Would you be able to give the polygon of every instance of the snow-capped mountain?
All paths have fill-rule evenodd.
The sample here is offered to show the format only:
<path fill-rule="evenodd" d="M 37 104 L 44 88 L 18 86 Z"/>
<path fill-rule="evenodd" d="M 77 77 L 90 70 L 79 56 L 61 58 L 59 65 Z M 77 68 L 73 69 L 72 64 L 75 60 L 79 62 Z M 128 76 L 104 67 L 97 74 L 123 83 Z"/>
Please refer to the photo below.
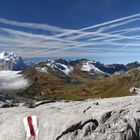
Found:
<path fill-rule="evenodd" d="M 51 61 L 46 64 L 46 65 L 50 67 L 56 71 L 63 74 L 64 72 L 65 75 L 69 75 L 69 74 L 72 70 L 73 69 L 70 65 L 66 64 L 62 63 L 64 62 L 55 61 Z"/>
<path fill-rule="evenodd" d="M 97 73 L 95 72 L 101 73 L 105 73 L 102 71 L 97 67 L 95 65 L 96 62 L 92 61 L 85 61 L 87 62 L 83 62 L 81 68 L 82 71 L 90 72 Z"/>
<path fill-rule="evenodd" d="M 41 62 L 36 65 L 36 64 L 31 61 L 32 63 L 27 64 L 23 61 L 22 57 L 18 55 L 13 52 L 3 52 L 1 53 L 0 54 L 0 70 L 23 70 L 27 67 L 33 67 L 39 72 L 46 72 L 50 71 L 50 70 L 63 77 L 68 76 L 73 72 L 75 72 L 76 70 L 77 73 L 84 72 L 88 74 L 93 75 L 97 74 L 100 75 L 100 74 L 105 76 L 108 75 L 108 76 L 117 73 L 123 73 L 134 68 L 136 68 L 140 66 L 140 63 L 138 62 L 130 63 L 126 65 L 122 64 L 117 64 L 105 65 L 99 62 L 94 61 L 85 59 L 80 59 L 73 61 L 66 61 L 65 59 L 49 60 L 45 61 L 47 62 Z"/>
<path fill-rule="evenodd" d="M 81 72 L 85 72 L 91 75 L 100 74 L 105 76 L 115 74 L 121 74 L 131 69 L 139 67 L 140 65 L 138 62 L 130 63 L 126 65 L 122 64 L 115 64 L 105 65 L 99 62 L 97 62 L 85 59 L 81 59 L 73 61 L 67 61 L 63 59 L 58 59 L 56 60 L 47 60 L 49 61 L 39 63 L 35 69 L 40 72 L 48 72 L 49 70 L 50 69 L 57 73 L 58 75 L 65 76 L 69 76 L 71 72 L 76 72 L 74 71 Z"/>
<path fill-rule="evenodd" d="M 0 70 L 16 70 L 16 71 L 25 69 L 26 67 L 26 65 L 23 61 L 22 57 L 18 55 L 13 52 L 7 53 L 9 52 L 4 52 L 0 53 Z"/>
<path fill-rule="evenodd" d="M 50 67 L 51 69 L 59 74 L 68 76 L 68 75 L 76 69 L 78 69 L 80 71 L 87 72 L 91 74 L 96 73 L 100 73 L 105 74 L 104 72 L 99 69 L 99 68 L 95 66 L 96 62 L 84 59 L 79 60 L 75 61 L 67 61 L 63 59 L 60 59 L 56 60 L 47 60 L 49 61 L 42 63 L 44 64 L 40 63 L 35 69 L 40 72 L 47 72 Z"/>
<path fill-rule="evenodd" d="M 44 62 L 43 66 L 39 67 L 41 66 L 37 66 L 35 69 L 40 72 L 47 72 L 49 68 L 50 69 L 54 71 L 60 75 L 63 76 L 68 76 L 69 74 L 73 69 L 73 67 L 69 65 L 67 61 L 63 60 L 64 61 L 60 61 L 60 59 L 59 59 L 55 61 L 48 60 L 45 64 Z"/>

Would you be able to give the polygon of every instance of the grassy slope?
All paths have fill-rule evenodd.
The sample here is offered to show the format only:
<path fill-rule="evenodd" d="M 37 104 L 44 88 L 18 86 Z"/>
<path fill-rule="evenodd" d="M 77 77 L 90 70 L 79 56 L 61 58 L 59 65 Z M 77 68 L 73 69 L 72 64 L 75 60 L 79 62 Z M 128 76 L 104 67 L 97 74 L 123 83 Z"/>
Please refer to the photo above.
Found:
<path fill-rule="evenodd" d="M 54 99 L 58 100 L 62 99 L 71 100 L 83 100 L 88 98 L 109 97 L 113 97 L 131 95 L 133 94 L 129 92 L 130 87 L 134 86 L 138 87 L 140 84 L 140 69 L 136 69 L 132 70 L 129 72 L 122 75 L 113 76 L 102 80 L 95 80 L 89 75 L 85 73 L 71 73 L 70 77 L 66 78 L 61 78 L 53 72 L 49 70 L 49 73 L 41 73 L 37 72 L 32 69 L 27 69 L 25 73 L 25 76 L 29 77 L 32 81 L 32 85 L 27 89 L 24 92 L 20 93 L 20 95 L 31 98 L 35 98 L 40 100 L 45 99 Z M 80 81 L 82 84 L 71 85 L 66 83 L 72 81 Z"/>

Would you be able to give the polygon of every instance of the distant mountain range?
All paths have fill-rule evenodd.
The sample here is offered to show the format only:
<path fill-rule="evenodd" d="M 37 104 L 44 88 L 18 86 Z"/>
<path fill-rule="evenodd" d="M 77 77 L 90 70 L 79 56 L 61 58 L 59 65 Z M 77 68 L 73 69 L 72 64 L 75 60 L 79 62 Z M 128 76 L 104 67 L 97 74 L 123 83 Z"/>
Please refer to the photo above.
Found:
<path fill-rule="evenodd" d="M 25 78 L 27 78 L 29 82 L 29 86 L 23 91 L 18 91 L 18 95 L 39 100 L 50 99 L 58 100 L 61 99 L 66 99 L 79 100 L 96 97 L 105 97 L 124 96 L 133 94 L 128 91 L 132 87 L 139 87 L 140 79 L 139 80 L 140 74 L 140 63 L 138 62 L 129 63 L 125 65 L 123 64 L 114 64 L 106 65 L 99 62 L 94 61 L 86 59 L 81 59 L 70 61 L 64 59 L 48 60 L 40 62 L 36 64 L 32 62 L 28 63 L 24 62 L 21 56 L 14 53 L 2 52 L 4 53 L 0 53 L 0 70 L 6 70 L 21 71 Z"/>
<path fill-rule="evenodd" d="M 140 64 L 139 62 L 135 62 L 127 64 L 128 65 L 120 64 L 115 64 L 105 65 L 99 62 L 97 62 L 90 60 L 84 59 L 80 59 L 73 61 L 68 61 L 64 59 L 50 60 L 46 60 L 45 62 L 41 62 L 37 64 L 36 64 L 31 61 L 30 64 L 28 61 L 28 64 L 23 61 L 22 57 L 12 52 L 8 53 L 9 52 L 3 52 L 1 53 L 0 54 L 0 70 L 23 70 L 28 67 L 35 67 L 36 70 L 40 72 L 47 72 L 49 68 L 50 69 L 57 73 L 61 76 L 67 76 L 74 71 L 77 71 L 86 72 L 92 75 L 99 74 L 107 76 L 111 75 L 115 73 L 116 74 L 123 73 L 134 68 L 136 68 L 140 66 Z"/>
<path fill-rule="evenodd" d="M 115 64 L 105 65 L 99 62 L 97 62 L 85 59 L 80 59 L 73 61 L 67 61 L 63 59 L 59 59 L 52 61 L 53 60 L 48 60 L 45 62 L 41 62 L 36 65 L 35 69 L 39 72 L 48 72 L 50 68 L 52 70 L 61 76 L 67 76 L 74 72 L 74 71 L 85 72 L 86 72 L 91 75 L 100 74 L 100 75 L 109 76 L 113 74 L 120 74 L 125 72 L 134 68 L 138 68 L 140 65 L 140 63 L 138 62 L 128 63 L 127 65 L 121 64 Z"/>

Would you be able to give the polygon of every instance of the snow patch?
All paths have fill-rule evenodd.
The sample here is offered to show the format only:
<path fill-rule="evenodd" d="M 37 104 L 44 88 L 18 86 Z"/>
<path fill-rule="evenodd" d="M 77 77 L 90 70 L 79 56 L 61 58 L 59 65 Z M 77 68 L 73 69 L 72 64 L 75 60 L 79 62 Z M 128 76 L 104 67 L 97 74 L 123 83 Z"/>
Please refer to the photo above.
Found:
<path fill-rule="evenodd" d="M 6 52 L 2 52 L 1 54 L 0 52 L 0 59 L 7 61 L 11 60 L 15 59 L 14 60 L 18 58 L 19 56 L 16 54 L 12 52 L 10 53 Z"/>
<path fill-rule="evenodd" d="M 47 67 L 36 67 L 35 69 L 39 72 L 47 72 Z"/>
<path fill-rule="evenodd" d="M 66 64 L 57 63 L 53 61 L 51 61 L 46 64 L 46 65 L 52 68 L 53 69 L 54 69 L 58 70 L 62 72 L 66 75 L 70 75 L 69 74 L 73 69 L 73 67 L 65 65 Z"/>
<path fill-rule="evenodd" d="M 99 69 L 95 66 L 94 65 L 92 61 L 86 61 L 88 62 L 84 62 L 82 65 L 81 70 L 84 71 L 90 72 L 93 71 L 103 73 L 105 73 Z"/>
<path fill-rule="evenodd" d="M 64 73 L 66 74 L 64 75 L 69 75 L 69 73 L 74 69 L 70 66 L 69 66 L 59 63 L 57 63 L 57 65 L 61 66 L 57 68 Z"/>

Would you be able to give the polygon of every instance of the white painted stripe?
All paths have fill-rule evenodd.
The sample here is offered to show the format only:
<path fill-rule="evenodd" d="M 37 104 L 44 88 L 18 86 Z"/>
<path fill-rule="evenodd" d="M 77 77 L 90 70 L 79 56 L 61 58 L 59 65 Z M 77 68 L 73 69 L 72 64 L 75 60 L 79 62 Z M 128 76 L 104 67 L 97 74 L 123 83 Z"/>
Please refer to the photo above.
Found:
<path fill-rule="evenodd" d="M 36 136 L 38 135 L 38 128 L 37 117 L 35 116 L 31 116 L 32 118 L 32 122 L 33 126 Z"/>
<path fill-rule="evenodd" d="M 28 137 L 31 137 L 30 130 L 28 123 L 27 117 L 26 116 L 23 120 L 24 125 L 26 133 L 27 138 Z"/>
<path fill-rule="evenodd" d="M 31 137 L 32 136 L 30 132 L 30 128 L 28 122 L 28 118 L 29 116 L 28 116 L 24 118 L 23 117 L 23 121 L 26 133 L 27 138 Z M 33 129 L 34 127 L 35 136 L 38 136 L 38 131 L 39 133 L 38 128 L 37 117 L 33 115 L 34 116 L 30 116 L 31 117 L 32 121 Z"/>

